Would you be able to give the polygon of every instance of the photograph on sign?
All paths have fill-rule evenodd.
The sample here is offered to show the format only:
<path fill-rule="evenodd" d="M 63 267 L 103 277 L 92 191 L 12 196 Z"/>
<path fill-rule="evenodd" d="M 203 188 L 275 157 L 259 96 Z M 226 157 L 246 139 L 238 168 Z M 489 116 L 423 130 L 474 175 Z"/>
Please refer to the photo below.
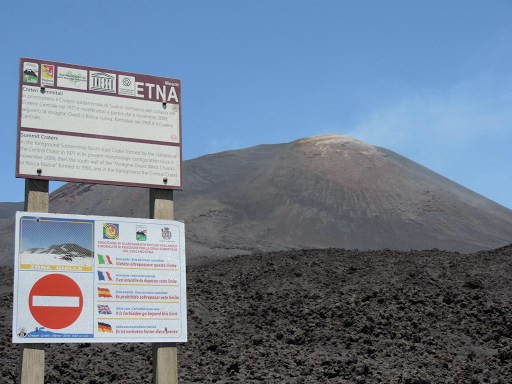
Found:
<path fill-rule="evenodd" d="M 96 183 L 182 189 L 181 80 L 33 59 L 21 58 L 20 67 L 16 177 L 37 178 L 52 180 L 89 182 Z"/>
<path fill-rule="evenodd" d="M 57 270 L 84 270 L 91 271 L 93 266 L 93 221 L 83 221 L 52 219 L 23 218 L 20 223 L 20 255 L 20 269 L 35 269 L 43 268 Z"/>
<path fill-rule="evenodd" d="M 16 235 L 12 341 L 19 343 L 91 342 L 151 342 L 156 341 L 183 342 L 187 340 L 185 257 L 184 223 L 174 221 L 24 212 L 18 212 L 16 216 Z"/>

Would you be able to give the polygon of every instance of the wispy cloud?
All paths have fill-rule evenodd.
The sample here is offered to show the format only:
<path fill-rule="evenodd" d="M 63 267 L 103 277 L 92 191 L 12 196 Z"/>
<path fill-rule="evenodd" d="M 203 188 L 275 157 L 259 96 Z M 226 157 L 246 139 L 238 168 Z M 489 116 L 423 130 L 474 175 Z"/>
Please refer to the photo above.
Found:
<path fill-rule="evenodd" d="M 442 164 L 450 157 L 457 156 L 459 151 L 470 151 L 485 138 L 493 137 L 497 140 L 510 140 L 512 136 L 512 75 L 503 78 L 482 77 L 455 84 L 440 90 L 428 90 L 412 92 L 405 91 L 400 95 L 384 101 L 386 106 L 378 108 L 359 120 L 352 128 L 342 133 L 372 144 L 385 147 L 423 163 L 433 164 L 442 169 Z"/>

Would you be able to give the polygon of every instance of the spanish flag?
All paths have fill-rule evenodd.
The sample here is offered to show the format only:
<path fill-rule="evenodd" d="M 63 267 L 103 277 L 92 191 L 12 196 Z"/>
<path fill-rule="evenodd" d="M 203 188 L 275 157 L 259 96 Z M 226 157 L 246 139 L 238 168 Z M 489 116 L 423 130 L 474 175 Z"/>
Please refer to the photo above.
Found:
<path fill-rule="evenodd" d="M 106 323 L 98 322 L 98 332 L 104 332 L 113 333 L 111 325 L 110 325 Z"/>
<path fill-rule="evenodd" d="M 107 298 L 111 298 L 112 296 L 109 289 L 107 288 L 102 288 L 98 287 L 98 294 L 100 298 L 102 297 Z"/>

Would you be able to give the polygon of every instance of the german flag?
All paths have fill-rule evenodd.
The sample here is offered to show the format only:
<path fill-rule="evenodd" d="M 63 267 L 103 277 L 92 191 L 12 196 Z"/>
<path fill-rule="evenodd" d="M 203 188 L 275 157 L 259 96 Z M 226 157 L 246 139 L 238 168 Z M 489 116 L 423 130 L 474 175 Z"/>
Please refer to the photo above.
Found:
<path fill-rule="evenodd" d="M 102 332 L 113 333 L 111 325 L 110 325 L 106 323 L 98 322 L 98 332 Z"/>
<path fill-rule="evenodd" d="M 101 299 L 101 297 L 106 298 L 112 298 L 112 296 L 109 289 L 107 288 L 102 288 L 98 287 L 98 294 Z"/>

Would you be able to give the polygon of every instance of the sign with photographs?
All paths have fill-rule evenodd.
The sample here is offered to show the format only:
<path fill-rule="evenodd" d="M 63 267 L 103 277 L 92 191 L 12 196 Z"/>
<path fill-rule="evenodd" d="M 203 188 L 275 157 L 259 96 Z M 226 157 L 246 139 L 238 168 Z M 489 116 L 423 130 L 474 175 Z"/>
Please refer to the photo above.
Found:
<path fill-rule="evenodd" d="M 26 58 L 21 58 L 20 64 L 16 177 L 26 178 L 110 184 L 170 189 L 182 189 L 181 91 L 181 80 Z"/>
<path fill-rule="evenodd" d="M 17 343 L 105 342 L 187 342 L 185 254 L 184 223 L 174 221 L 24 212 L 16 212 L 15 272 L 14 277 L 12 342 Z"/>

